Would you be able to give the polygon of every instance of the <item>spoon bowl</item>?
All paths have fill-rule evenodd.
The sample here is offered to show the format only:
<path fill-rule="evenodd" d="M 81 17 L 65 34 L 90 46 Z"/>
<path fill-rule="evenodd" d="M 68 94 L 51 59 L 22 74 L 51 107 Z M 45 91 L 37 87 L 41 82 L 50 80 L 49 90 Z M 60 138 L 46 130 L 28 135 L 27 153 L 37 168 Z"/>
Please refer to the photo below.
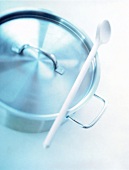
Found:
<path fill-rule="evenodd" d="M 111 27 L 109 21 L 105 20 L 100 24 L 98 25 L 96 33 L 96 40 L 99 44 L 103 44 L 108 42 L 110 38 L 111 34 Z"/>

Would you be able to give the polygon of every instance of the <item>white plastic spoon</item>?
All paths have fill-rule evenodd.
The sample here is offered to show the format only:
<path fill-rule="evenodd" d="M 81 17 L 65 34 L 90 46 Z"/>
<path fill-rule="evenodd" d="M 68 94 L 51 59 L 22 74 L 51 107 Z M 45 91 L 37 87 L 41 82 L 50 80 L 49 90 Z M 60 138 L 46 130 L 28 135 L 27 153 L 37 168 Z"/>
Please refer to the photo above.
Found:
<path fill-rule="evenodd" d="M 94 45 L 91 50 L 85 62 L 84 63 L 82 68 L 74 84 L 65 101 L 59 113 L 59 114 L 55 120 L 43 144 L 44 148 L 48 148 L 50 146 L 52 139 L 54 136 L 57 130 L 61 124 L 63 120 L 66 116 L 66 115 L 71 103 L 73 100 L 82 82 L 94 57 L 95 56 L 98 49 L 100 45 L 101 45 L 108 42 L 110 38 L 111 32 L 111 28 L 109 22 L 106 20 L 105 20 L 99 25 L 98 25 L 96 33 L 96 39 Z"/>

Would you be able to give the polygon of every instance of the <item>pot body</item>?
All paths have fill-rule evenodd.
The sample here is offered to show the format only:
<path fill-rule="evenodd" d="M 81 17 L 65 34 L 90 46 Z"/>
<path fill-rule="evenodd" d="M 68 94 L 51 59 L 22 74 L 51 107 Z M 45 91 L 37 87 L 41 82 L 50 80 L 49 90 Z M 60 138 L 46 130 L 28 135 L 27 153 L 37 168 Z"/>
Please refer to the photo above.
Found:
<path fill-rule="evenodd" d="M 0 123 L 13 129 L 25 132 L 40 132 L 49 130 L 53 122 L 57 116 L 60 109 L 74 82 L 78 74 L 92 47 L 92 43 L 89 37 L 83 33 L 70 23 L 64 19 L 45 10 L 28 9 L 26 10 L 19 10 L 7 13 L 1 16 L 0 55 L 0 113 L 1 118 Z M 100 68 L 98 55 L 96 55 L 79 89 L 77 94 L 68 111 L 69 115 L 74 113 L 82 107 L 94 94 L 98 85 L 100 77 Z"/>

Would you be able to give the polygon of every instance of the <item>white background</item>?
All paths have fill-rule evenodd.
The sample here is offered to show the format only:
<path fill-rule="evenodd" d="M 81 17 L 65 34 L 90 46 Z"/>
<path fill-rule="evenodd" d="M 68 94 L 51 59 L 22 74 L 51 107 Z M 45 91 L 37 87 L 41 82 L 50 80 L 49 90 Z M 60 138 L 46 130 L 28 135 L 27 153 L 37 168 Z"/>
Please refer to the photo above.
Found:
<path fill-rule="evenodd" d="M 96 93 L 104 97 L 108 102 L 108 107 L 100 121 L 92 129 L 84 130 L 69 122 L 63 125 L 59 130 L 51 146 L 47 151 L 42 148 L 42 141 L 44 140 L 47 133 L 35 134 L 30 134 L 18 132 L 7 128 L 0 125 L 0 169 L 3 170 L 128 170 L 129 168 L 129 1 L 127 0 L 71 0 L 54 0 L 20 1 L 12 0 L 0 1 L 0 12 L 16 7 L 36 7 L 51 10 L 69 21 L 88 34 L 92 41 L 94 42 L 96 28 L 98 23 L 104 19 L 108 19 L 110 21 L 112 29 L 112 35 L 109 43 L 103 46 L 99 49 L 99 53 L 101 69 L 101 79 Z M 87 108 L 85 107 L 78 112 L 85 115 Z M 94 108 L 97 103 L 93 103 L 90 109 Z"/>

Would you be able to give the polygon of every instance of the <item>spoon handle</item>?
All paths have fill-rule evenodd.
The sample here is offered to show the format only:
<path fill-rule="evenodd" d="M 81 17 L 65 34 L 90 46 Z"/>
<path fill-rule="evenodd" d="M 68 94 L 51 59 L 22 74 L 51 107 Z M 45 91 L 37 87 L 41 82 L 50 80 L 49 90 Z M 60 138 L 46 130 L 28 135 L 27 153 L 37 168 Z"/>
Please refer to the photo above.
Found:
<path fill-rule="evenodd" d="M 57 130 L 61 124 L 66 115 L 71 103 L 73 100 L 83 80 L 93 59 L 96 54 L 97 50 L 98 49 L 100 44 L 96 41 L 89 54 L 85 62 L 84 63 L 82 68 L 75 82 L 66 99 L 59 113 L 59 114 L 55 120 L 43 144 L 44 148 L 48 148 L 49 147 L 53 137 L 54 137 L 55 134 Z"/>

